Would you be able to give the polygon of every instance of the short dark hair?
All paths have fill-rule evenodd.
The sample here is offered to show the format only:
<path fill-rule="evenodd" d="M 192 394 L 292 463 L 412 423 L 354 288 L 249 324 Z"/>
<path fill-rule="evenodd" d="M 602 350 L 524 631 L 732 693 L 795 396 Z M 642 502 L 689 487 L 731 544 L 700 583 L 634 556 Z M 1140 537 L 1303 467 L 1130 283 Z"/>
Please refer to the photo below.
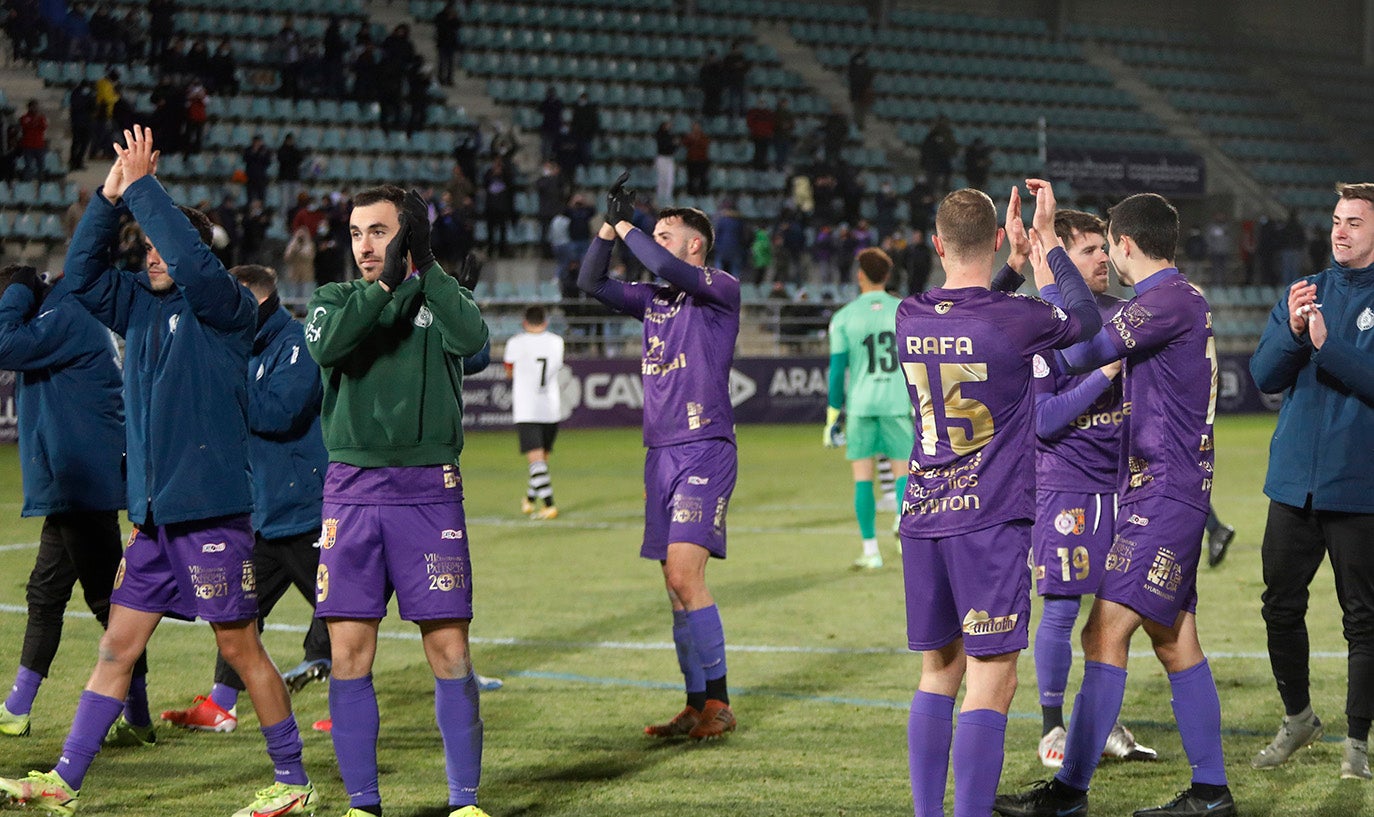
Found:
<path fill-rule="evenodd" d="M 1154 193 L 1144 193 L 1130 196 L 1108 210 L 1110 237 L 1113 242 L 1119 241 L 1122 236 L 1129 236 L 1147 257 L 1158 260 L 1171 261 L 1175 258 L 1179 235 L 1179 219 L 1177 209 L 1164 197 Z"/>
<path fill-rule="evenodd" d="M 893 263 L 889 255 L 880 248 L 870 247 L 863 250 L 858 254 L 857 259 L 861 271 L 872 284 L 883 284 L 889 276 Z"/>
<path fill-rule="evenodd" d="M 1075 234 L 1082 234 L 1095 233 L 1105 237 L 1107 226 L 1105 221 L 1092 213 L 1076 210 L 1057 210 L 1054 219 L 1054 227 L 1056 235 L 1067 248 L 1072 242 Z"/>
<path fill-rule="evenodd" d="M 198 234 L 200 239 L 207 247 L 213 245 L 213 223 L 206 214 L 197 209 L 185 206 L 178 205 L 178 209 L 184 214 Z"/>
<path fill-rule="evenodd" d="M 995 249 L 998 226 L 996 209 L 989 197 L 981 191 L 969 187 L 948 193 L 940 202 L 936 215 L 936 234 L 952 254 L 959 256 L 975 253 L 990 253 Z"/>
<path fill-rule="evenodd" d="M 353 208 L 368 206 L 384 201 L 390 202 L 397 207 L 398 212 L 403 208 L 406 196 L 406 191 L 397 185 L 386 184 L 362 190 L 353 196 Z"/>
<path fill-rule="evenodd" d="M 269 295 L 277 290 L 277 274 L 271 267 L 255 264 L 242 264 L 229 269 L 230 274 L 240 283 L 246 286 L 257 295 Z"/>
<path fill-rule="evenodd" d="M 543 306 L 537 305 L 532 305 L 525 310 L 524 317 L 524 321 L 533 326 L 541 325 L 545 323 L 547 319 L 547 313 Z"/>
<path fill-rule="evenodd" d="M 659 220 L 678 218 L 689 228 L 699 232 L 705 240 L 704 256 L 709 257 L 714 244 L 714 231 L 710 220 L 706 213 L 697 208 L 679 207 L 662 208 L 657 215 Z"/>

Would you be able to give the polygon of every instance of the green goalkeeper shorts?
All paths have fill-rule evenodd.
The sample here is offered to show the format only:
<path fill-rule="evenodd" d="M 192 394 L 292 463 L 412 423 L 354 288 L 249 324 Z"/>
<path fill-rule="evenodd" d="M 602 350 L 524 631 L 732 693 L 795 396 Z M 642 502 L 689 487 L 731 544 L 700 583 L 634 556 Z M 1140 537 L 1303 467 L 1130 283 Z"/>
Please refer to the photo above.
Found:
<path fill-rule="evenodd" d="M 898 461 L 903 461 L 911 455 L 914 443 L 914 435 L 912 417 L 908 414 L 899 416 L 858 417 L 850 416 L 846 419 L 847 459 L 853 461 L 882 455 Z"/>

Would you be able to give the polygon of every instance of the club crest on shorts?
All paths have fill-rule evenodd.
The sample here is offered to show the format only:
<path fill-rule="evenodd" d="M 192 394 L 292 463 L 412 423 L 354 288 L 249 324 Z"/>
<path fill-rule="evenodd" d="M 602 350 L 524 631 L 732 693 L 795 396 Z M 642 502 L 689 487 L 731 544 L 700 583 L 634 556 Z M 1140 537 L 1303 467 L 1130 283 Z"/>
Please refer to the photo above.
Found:
<path fill-rule="evenodd" d="M 316 604 L 323 603 L 328 598 L 329 592 L 329 572 L 326 565 L 320 564 L 317 569 L 316 586 Z"/>
<path fill-rule="evenodd" d="M 1374 311 L 1367 307 L 1359 315 L 1356 322 L 1357 328 L 1362 331 L 1367 330 L 1374 326 Z"/>
<path fill-rule="evenodd" d="M 1085 510 L 1080 508 L 1062 510 L 1055 518 L 1054 523 L 1055 530 L 1062 535 L 1081 535 L 1085 530 Z"/>
<path fill-rule="evenodd" d="M 328 518 L 323 520 L 321 534 L 318 546 L 322 549 L 327 550 L 332 548 L 336 542 L 339 520 L 336 518 Z"/>
<path fill-rule="evenodd" d="M 256 579 L 254 569 L 254 563 L 250 560 L 244 560 L 241 564 L 241 590 L 246 594 L 254 594 L 256 589 Z"/>
<path fill-rule="evenodd" d="M 1169 598 L 1178 591 L 1182 578 L 1182 570 L 1177 561 L 1175 554 L 1170 550 L 1161 548 L 1155 555 L 1153 562 L 1147 576 L 1149 582 L 1167 593 Z"/>
<path fill-rule="evenodd" d="M 444 489 L 453 489 L 458 487 L 459 483 L 459 476 L 456 468 L 452 465 L 446 465 L 442 466 L 443 480 Z"/>

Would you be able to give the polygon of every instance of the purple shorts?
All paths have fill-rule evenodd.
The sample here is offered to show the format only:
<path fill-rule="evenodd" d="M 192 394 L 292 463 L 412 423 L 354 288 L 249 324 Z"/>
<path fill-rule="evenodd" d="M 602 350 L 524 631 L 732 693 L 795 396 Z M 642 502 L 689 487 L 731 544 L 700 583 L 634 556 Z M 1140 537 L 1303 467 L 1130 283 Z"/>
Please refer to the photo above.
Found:
<path fill-rule="evenodd" d="M 1196 613 L 1196 581 L 1207 512 L 1187 504 L 1163 497 L 1152 497 L 1121 508 L 1117 518 L 1115 538 L 1106 558 L 1103 580 L 1096 596 L 1129 607 L 1144 617 L 1167 627 L 1173 627 L 1180 612 Z"/>
<path fill-rule="evenodd" d="M 715 558 L 726 558 L 726 517 L 728 505 L 737 477 L 737 449 L 732 441 L 720 439 L 705 440 L 648 449 L 645 464 L 645 530 L 640 554 L 643 558 L 665 561 L 669 543 L 684 542 L 702 546 Z"/>
<path fill-rule="evenodd" d="M 316 591 L 316 616 L 322 618 L 377 619 L 385 617 L 390 597 L 395 593 L 401 618 L 412 621 L 472 618 L 472 577 L 463 504 L 459 501 L 410 505 L 362 505 L 325 502 Z"/>
<path fill-rule="evenodd" d="M 222 623 L 252 620 L 258 615 L 258 598 L 253 561 L 254 538 L 250 515 L 233 516 L 135 529 L 125 550 L 114 581 L 111 603 L 142 612 L 162 614 L 186 620 L 202 619 L 209 622 Z"/>
<path fill-rule="evenodd" d="M 995 656 L 1027 648 L 1030 611 L 1030 572 L 1025 565 L 1031 542 L 1031 523 L 1022 519 L 971 532 L 934 539 L 901 536 L 909 646 L 914 651 L 939 649 L 962 637 L 966 654 L 974 656 Z"/>
<path fill-rule="evenodd" d="M 1115 493 L 1082 493 L 1038 490 L 1036 523 L 1032 535 L 1032 567 L 1038 595 L 1075 596 L 1095 594 L 1101 582 L 1103 565 L 1112 543 L 1116 505 Z"/>

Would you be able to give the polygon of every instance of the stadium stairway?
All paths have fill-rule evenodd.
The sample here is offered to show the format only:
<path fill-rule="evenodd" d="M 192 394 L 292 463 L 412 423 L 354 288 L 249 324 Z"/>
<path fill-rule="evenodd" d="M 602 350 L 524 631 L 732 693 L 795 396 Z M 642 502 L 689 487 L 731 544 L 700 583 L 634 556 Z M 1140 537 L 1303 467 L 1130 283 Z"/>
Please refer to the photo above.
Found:
<path fill-rule="evenodd" d="M 1269 188 L 1259 183 L 1194 124 L 1191 118 L 1170 104 L 1160 91 L 1141 77 L 1137 71 L 1097 43 L 1086 41 L 1082 43 L 1083 54 L 1090 63 L 1110 73 L 1119 87 L 1134 96 L 1145 111 L 1152 114 L 1165 124 L 1169 135 L 1182 139 L 1203 156 L 1207 164 L 1207 189 L 1209 194 L 1230 194 L 1236 201 L 1274 217 L 1285 217 L 1287 210 Z"/>
<path fill-rule="evenodd" d="M 853 113 L 845 80 L 843 76 L 827 69 L 812 48 L 800 42 L 792 35 L 788 24 L 779 22 L 754 22 L 753 27 L 757 40 L 773 48 L 786 66 L 798 73 L 811 89 L 829 103 L 833 110 Z M 899 135 L 894 124 L 870 112 L 862 133 L 864 148 L 881 150 L 888 155 L 888 172 L 906 172 L 919 166 L 919 152 L 906 143 Z"/>

